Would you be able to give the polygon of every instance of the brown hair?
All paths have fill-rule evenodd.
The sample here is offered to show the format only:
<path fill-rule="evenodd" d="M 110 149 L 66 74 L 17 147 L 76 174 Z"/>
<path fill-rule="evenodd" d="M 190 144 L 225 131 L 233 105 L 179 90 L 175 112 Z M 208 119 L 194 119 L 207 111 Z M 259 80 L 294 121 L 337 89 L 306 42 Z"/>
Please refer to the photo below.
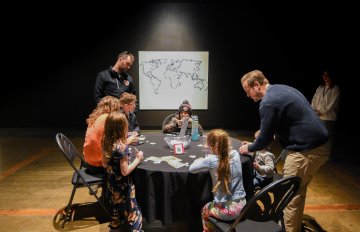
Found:
<path fill-rule="evenodd" d="M 131 53 L 127 51 L 124 51 L 118 54 L 118 59 L 127 59 L 128 56 L 130 56 L 133 63 L 134 61 L 134 55 Z"/>
<path fill-rule="evenodd" d="M 128 122 L 125 115 L 123 113 L 117 112 L 113 112 L 108 115 L 108 116 L 105 122 L 104 131 L 104 133 L 102 139 L 103 159 L 104 163 L 108 163 L 115 146 L 119 141 L 125 144 L 126 144 L 126 141 L 128 129 Z"/>
<path fill-rule="evenodd" d="M 254 86 L 254 82 L 257 81 L 260 85 L 269 84 L 269 82 L 268 80 L 263 73 L 259 70 L 254 70 L 247 73 L 241 78 L 241 83 L 243 84 L 246 80 L 249 87 L 250 87 Z"/>
<path fill-rule="evenodd" d="M 122 107 L 126 104 L 130 104 L 131 102 L 135 102 L 137 99 L 136 95 L 130 93 L 124 92 L 124 93 L 120 95 L 120 106 Z"/>
<path fill-rule="evenodd" d="M 230 167 L 230 159 L 229 155 L 230 149 L 230 142 L 228 134 L 224 130 L 220 129 L 212 129 L 207 136 L 207 144 L 219 158 L 219 162 L 217 171 L 218 173 L 218 178 L 217 182 L 212 191 L 215 192 L 217 191 L 219 187 L 228 194 L 230 193 L 229 186 L 231 176 Z"/>
<path fill-rule="evenodd" d="M 87 125 L 89 126 L 93 126 L 95 122 L 96 119 L 101 115 L 106 113 L 110 113 L 114 111 L 119 111 L 120 107 L 120 102 L 118 98 L 111 96 L 106 96 L 101 99 L 101 100 L 97 105 L 95 109 L 92 112 L 86 120 Z"/>

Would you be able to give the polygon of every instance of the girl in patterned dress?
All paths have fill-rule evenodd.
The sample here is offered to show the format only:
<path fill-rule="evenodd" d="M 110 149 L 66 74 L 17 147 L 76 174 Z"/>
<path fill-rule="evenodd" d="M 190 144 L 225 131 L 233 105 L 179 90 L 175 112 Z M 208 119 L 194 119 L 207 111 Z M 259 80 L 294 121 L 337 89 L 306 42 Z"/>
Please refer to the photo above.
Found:
<path fill-rule="evenodd" d="M 110 203 L 110 207 L 112 214 L 112 220 L 109 225 L 110 229 L 124 228 L 124 231 L 141 231 L 142 225 L 142 214 L 135 197 L 135 188 L 131 174 L 132 172 L 141 161 L 143 158 L 143 151 L 136 151 L 135 158 L 131 163 L 129 157 L 130 153 L 126 144 L 128 128 L 128 124 L 126 116 L 123 113 L 117 112 L 110 113 L 105 122 L 104 134 L 102 139 L 103 153 L 103 164 L 106 169 L 106 190 L 105 197 L 106 201 Z"/>

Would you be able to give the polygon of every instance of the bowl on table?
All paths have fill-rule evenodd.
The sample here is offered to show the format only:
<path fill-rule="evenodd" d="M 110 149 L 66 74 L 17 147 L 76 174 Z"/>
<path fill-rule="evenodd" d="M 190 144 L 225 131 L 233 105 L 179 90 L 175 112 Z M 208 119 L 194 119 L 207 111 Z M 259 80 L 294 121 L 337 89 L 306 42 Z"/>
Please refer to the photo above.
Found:
<path fill-rule="evenodd" d="M 167 134 L 166 134 L 164 138 L 165 141 L 169 147 L 173 149 L 174 148 L 174 144 L 183 144 L 184 148 L 188 148 L 189 145 L 191 141 L 191 137 L 190 135 L 186 135 L 181 137 L 179 135 Z"/>

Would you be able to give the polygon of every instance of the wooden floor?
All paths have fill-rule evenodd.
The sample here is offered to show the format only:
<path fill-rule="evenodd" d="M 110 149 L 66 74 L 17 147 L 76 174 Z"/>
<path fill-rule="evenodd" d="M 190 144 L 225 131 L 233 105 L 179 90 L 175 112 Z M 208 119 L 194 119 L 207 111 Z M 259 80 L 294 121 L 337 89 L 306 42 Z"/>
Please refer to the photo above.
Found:
<path fill-rule="evenodd" d="M 59 225 L 59 211 L 67 204 L 72 188 L 70 181 L 72 170 L 59 150 L 55 141 L 56 132 L 62 132 L 71 138 L 80 151 L 82 150 L 84 132 L 71 130 L 43 129 L 0 129 L 0 223 L 2 232 L 31 231 L 108 231 L 106 218 L 98 206 L 94 204 L 95 198 L 88 194 L 88 190 L 82 189 L 77 192 L 74 200 L 75 206 L 74 221 L 69 222 L 63 230 Z M 349 231 L 356 232 L 360 231 L 360 171 L 358 162 L 341 161 L 343 162 L 329 162 L 325 164 L 314 178 L 309 187 L 306 201 L 304 221 L 308 231 L 327 231 L 342 232 Z M 148 232 L 155 231 L 159 232 L 166 231 L 185 231 L 187 226 L 180 222 L 174 225 L 165 227 L 159 222 L 145 223 L 144 230 Z M 242 139 L 252 139 L 242 133 L 231 132 L 232 136 Z M 278 154 L 276 146 L 274 153 Z M 281 171 L 281 162 L 278 167 Z"/>

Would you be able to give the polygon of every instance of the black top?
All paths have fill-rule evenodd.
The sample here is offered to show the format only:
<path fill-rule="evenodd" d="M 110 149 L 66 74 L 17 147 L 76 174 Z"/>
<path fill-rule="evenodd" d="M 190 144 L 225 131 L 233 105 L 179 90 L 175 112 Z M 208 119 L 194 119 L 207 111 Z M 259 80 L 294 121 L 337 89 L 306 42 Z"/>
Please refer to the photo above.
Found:
<path fill-rule="evenodd" d="M 98 73 L 95 84 L 94 89 L 94 97 L 97 104 L 104 96 L 113 96 L 119 98 L 122 93 L 126 92 L 134 94 L 136 94 L 136 90 L 133 81 L 133 79 L 129 74 L 125 73 L 118 73 L 111 68 L 113 67 L 109 67 L 109 68 L 105 70 Z"/>

